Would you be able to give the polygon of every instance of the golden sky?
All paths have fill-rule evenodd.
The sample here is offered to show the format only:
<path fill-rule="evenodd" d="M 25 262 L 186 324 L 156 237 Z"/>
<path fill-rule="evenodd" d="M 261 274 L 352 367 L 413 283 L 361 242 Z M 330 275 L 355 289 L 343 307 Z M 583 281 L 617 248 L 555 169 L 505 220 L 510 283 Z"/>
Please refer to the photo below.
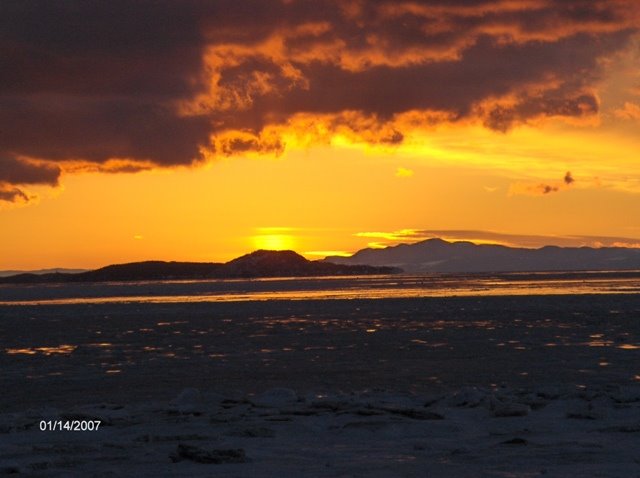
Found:
<path fill-rule="evenodd" d="M 640 3 L 630 0 L 552 2 L 547 0 L 375 1 L 214 1 L 207 3 L 175 0 L 155 3 L 153 8 L 132 2 L 2 2 L 0 13 L 0 268 L 90 267 L 141 260 L 224 261 L 258 248 L 292 248 L 312 258 L 434 237 L 530 247 L 545 245 L 640 245 L 640 231 Z"/>

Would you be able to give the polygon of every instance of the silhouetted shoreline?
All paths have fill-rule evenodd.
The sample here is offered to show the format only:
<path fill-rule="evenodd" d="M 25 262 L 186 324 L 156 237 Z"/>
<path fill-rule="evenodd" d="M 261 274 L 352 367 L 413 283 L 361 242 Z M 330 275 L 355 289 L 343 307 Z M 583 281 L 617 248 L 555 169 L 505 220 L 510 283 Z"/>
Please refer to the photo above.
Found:
<path fill-rule="evenodd" d="M 322 261 L 311 261 L 292 251 L 273 251 L 259 250 L 224 263 L 173 262 L 157 261 L 149 261 L 112 265 L 95 270 L 78 273 L 50 273 L 42 274 L 26 273 L 0 278 L 0 284 L 25 284 L 50 283 L 143 281 L 166 280 L 195 280 L 274 277 L 298 277 L 389 274 L 402 272 L 399 268 L 380 266 L 356 265 L 340 265 Z"/>

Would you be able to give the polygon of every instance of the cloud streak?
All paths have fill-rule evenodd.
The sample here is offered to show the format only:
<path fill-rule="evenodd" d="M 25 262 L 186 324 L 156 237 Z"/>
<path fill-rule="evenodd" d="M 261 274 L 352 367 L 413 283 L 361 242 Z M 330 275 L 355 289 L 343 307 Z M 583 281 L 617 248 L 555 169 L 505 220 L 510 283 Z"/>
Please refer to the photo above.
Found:
<path fill-rule="evenodd" d="M 0 2 L 0 179 L 8 187 L 18 187 L 44 175 L 34 183 L 56 185 L 62 171 L 70 171 L 80 163 L 96 165 L 95 170 L 118 171 L 105 165 L 128 164 L 122 171 L 195 164 L 209 157 L 283 153 L 292 137 L 308 138 L 304 124 L 315 125 L 311 141 L 324 141 L 338 133 L 372 144 L 400 144 L 411 128 L 428 128 L 438 122 L 476 121 L 495 131 L 507 131 L 515 125 L 543 118 L 590 119 L 599 113 L 597 86 L 604 75 L 605 59 L 624 48 L 639 26 L 640 8 L 634 0 L 552 2 L 544 0 L 401 1 L 313 2 L 294 0 L 267 2 L 257 0 L 201 2 L 194 0 L 142 2 L 84 0 L 61 2 Z M 41 165 L 29 172 L 23 157 Z M 19 198 L 6 194 L 0 200 Z M 636 110 L 626 108 L 627 117 Z"/>
<path fill-rule="evenodd" d="M 548 183 L 528 183 L 518 182 L 511 185 L 509 189 L 509 195 L 519 195 L 542 196 L 568 189 L 571 186 L 576 182 L 571 172 L 567 171 L 561 181 L 557 181 Z"/>

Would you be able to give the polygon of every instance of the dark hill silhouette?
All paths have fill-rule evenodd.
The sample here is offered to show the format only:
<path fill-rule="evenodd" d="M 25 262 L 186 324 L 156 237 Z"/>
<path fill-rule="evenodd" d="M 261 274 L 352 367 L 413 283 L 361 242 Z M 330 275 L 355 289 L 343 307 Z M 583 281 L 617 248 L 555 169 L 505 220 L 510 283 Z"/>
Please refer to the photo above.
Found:
<path fill-rule="evenodd" d="M 310 261 L 295 252 L 290 250 L 282 251 L 275 251 L 259 250 L 235 259 L 223 265 L 220 271 L 222 277 L 274 277 L 278 276 L 287 277 L 343 275 L 363 275 L 396 273 L 401 272 L 398 268 L 384 267 L 374 267 L 362 264 L 356 265 L 339 265 L 324 261 Z"/>
<path fill-rule="evenodd" d="M 367 264 L 377 266 L 390 266 L 402 268 L 406 272 L 414 273 L 437 272 L 513 272 L 627 270 L 640 269 L 640 249 L 613 247 L 604 248 L 547 246 L 537 249 L 513 248 L 500 245 L 485 244 L 477 245 L 470 242 L 449 242 L 439 239 L 430 239 L 412 244 L 403 244 L 382 249 L 362 249 L 350 257 L 328 257 L 324 260 L 329 262 L 348 265 Z"/>
<path fill-rule="evenodd" d="M 210 276 L 220 269 L 224 265 L 217 263 L 166 262 L 160 261 L 146 261 L 142 262 L 114 265 L 110 265 L 96 270 L 74 275 L 75 277 L 84 281 L 116 281 L 149 280 L 155 277 L 161 277 L 164 279 L 185 279 Z"/>
<path fill-rule="evenodd" d="M 169 262 L 157 261 L 150 261 L 111 265 L 95 270 L 79 273 L 60 273 L 40 274 L 26 273 L 0 278 L 0 283 L 48 283 L 71 282 L 106 282 L 152 280 L 186 280 L 240 278 L 324 276 L 341 275 L 363 275 L 396 273 L 402 271 L 389 267 L 375 267 L 364 265 L 339 265 L 323 261 L 310 261 L 293 251 L 273 251 L 259 250 L 224 263 Z"/>
<path fill-rule="evenodd" d="M 276 251 L 258 250 L 232 260 L 225 264 L 225 271 L 227 275 L 234 277 L 250 277 L 255 276 L 260 277 L 278 275 L 295 276 L 300 274 L 307 275 L 313 268 L 313 263 L 293 251 Z"/>

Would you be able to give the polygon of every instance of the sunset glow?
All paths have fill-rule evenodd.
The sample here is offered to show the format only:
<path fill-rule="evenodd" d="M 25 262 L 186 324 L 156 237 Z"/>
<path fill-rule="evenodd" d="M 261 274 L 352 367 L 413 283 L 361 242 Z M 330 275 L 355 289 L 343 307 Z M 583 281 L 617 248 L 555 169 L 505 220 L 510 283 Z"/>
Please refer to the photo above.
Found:
<path fill-rule="evenodd" d="M 271 250 L 288 250 L 295 249 L 295 242 L 293 236 L 282 234 L 266 234 L 253 237 L 254 243 L 256 249 Z"/>
<path fill-rule="evenodd" d="M 0 251 L 0 269 L 87 268 L 146 259 L 224 261 L 256 249 L 294 249 L 316 260 L 324 252 L 341 254 L 433 237 L 531 247 L 545 245 L 640 245 L 640 52 L 640 5 L 632 0 L 571 2 L 481 2 L 325 2 L 322 8 L 302 7 L 298 1 L 224 3 L 223 9 L 171 1 L 158 7 L 157 18 L 181 18 L 170 26 L 151 20 L 144 35 L 126 19 L 148 17 L 144 8 L 133 5 L 126 13 L 113 6 L 50 7 L 63 22 L 57 25 L 31 4 L 0 8 L 3 25 L 0 45 L 13 54 L 0 82 Z M 12 18 L 22 18 L 23 28 L 11 27 Z M 64 29 L 84 25 L 72 35 Z"/>

